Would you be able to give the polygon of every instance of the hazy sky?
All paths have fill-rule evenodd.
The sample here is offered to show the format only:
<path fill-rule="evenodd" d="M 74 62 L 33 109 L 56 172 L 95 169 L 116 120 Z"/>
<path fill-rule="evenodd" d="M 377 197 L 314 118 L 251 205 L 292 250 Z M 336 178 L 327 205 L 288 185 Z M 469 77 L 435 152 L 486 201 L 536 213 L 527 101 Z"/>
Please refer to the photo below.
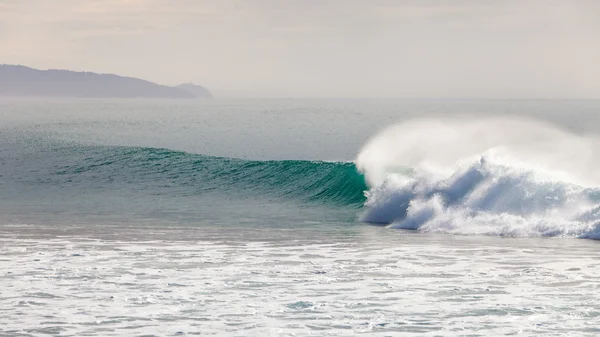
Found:
<path fill-rule="evenodd" d="M 267 97 L 389 97 L 600 98 L 600 0 L 270 0 L 0 0 L 0 63 L 21 64 L 43 69 L 57 68 L 114 73 L 142 78 L 168 85 L 192 80 L 217 92 Z"/>

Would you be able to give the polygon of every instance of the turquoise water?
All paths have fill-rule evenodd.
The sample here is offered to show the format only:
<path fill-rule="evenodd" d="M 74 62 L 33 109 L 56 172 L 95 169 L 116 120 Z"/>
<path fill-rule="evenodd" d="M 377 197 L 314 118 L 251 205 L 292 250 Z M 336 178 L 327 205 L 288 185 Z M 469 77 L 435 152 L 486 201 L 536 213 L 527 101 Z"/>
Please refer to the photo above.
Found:
<path fill-rule="evenodd" d="M 293 160 L 280 160 L 262 161 L 208 156 L 164 149 L 108 146 L 83 146 L 75 144 L 50 144 L 46 139 L 42 149 L 28 144 L 15 144 L 20 151 L 14 157 L 10 154 L 4 156 L 4 168 L 13 171 L 5 174 L 3 199 L 4 215 L 23 216 L 34 213 L 48 221 L 45 209 L 51 214 L 71 214 L 72 218 L 60 219 L 60 221 L 72 221 L 82 214 L 95 215 L 108 215 L 113 219 L 116 215 L 147 217 L 160 216 L 162 220 L 170 222 L 167 213 L 177 213 L 172 221 L 181 222 L 184 215 L 188 218 L 187 223 L 193 225 L 196 220 L 206 217 L 228 217 L 217 206 L 229 207 L 222 202 L 237 205 L 247 203 L 249 208 L 255 207 L 257 200 L 269 207 L 279 204 L 281 208 L 304 208 L 311 207 L 321 213 L 348 213 L 344 220 L 351 221 L 353 216 L 365 201 L 364 192 L 367 188 L 363 177 L 356 169 L 353 163 Z M 33 151 L 24 156 L 25 151 Z"/>

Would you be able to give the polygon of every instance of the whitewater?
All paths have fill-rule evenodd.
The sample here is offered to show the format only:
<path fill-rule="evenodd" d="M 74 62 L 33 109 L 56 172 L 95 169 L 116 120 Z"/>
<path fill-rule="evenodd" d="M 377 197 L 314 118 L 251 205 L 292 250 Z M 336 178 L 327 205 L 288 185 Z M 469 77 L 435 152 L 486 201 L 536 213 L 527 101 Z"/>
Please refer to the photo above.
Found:
<path fill-rule="evenodd" d="M 0 336 L 169 336 L 192 335 L 235 336 L 485 336 L 493 335 L 596 336 L 599 332 L 596 321 L 600 314 L 597 295 L 600 228 L 599 101 L 407 100 L 219 100 L 215 101 L 0 99 L 0 106 Z"/>
<path fill-rule="evenodd" d="M 578 136 L 564 132 L 545 123 L 530 120 L 506 119 L 459 120 L 416 120 L 394 126 L 377 135 L 365 145 L 357 159 L 357 164 L 372 188 L 367 192 L 366 210 L 362 217 L 363 221 L 386 224 L 391 228 L 448 233 L 511 236 L 559 236 L 598 239 L 600 234 L 600 142 L 596 136 Z"/>

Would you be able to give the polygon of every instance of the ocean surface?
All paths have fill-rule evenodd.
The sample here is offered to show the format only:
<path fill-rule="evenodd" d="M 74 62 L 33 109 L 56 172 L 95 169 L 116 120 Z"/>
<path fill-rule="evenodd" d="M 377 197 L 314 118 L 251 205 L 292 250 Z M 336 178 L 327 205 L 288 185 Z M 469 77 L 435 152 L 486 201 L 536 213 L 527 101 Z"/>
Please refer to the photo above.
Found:
<path fill-rule="evenodd" d="M 0 336 L 178 336 L 182 335 L 249 336 L 599 336 L 600 332 L 600 101 L 568 100 L 209 100 L 0 99 Z"/>

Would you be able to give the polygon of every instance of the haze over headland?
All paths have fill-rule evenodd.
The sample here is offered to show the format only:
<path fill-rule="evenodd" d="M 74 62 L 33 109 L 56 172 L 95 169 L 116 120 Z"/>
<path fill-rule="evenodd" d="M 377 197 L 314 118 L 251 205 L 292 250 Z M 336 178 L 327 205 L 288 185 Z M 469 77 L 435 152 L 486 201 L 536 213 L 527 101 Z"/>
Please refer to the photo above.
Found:
<path fill-rule="evenodd" d="M 0 63 L 22 64 L 41 69 L 66 69 L 121 74 L 170 85 L 188 82 L 201 83 L 216 92 L 224 91 L 243 96 L 278 97 L 538 98 L 600 98 L 600 0 L 517 0 L 495 1 L 463 0 L 450 1 L 420 0 L 330 0 L 316 1 L 230 0 L 218 1 L 116 0 L 82 1 L 2 0 L 0 4 Z"/>
<path fill-rule="evenodd" d="M 113 74 L 100 74 L 89 72 L 77 72 L 66 70 L 38 70 L 23 66 L 7 65 L 0 64 L 0 96 L 75 97 L 116 98 L 213 98 L 208 90 L 201 86 L 190 83 L 180 85 L 176 87 L 172 87 L 161 85 L 137 78 L 125 77 Z"/>

